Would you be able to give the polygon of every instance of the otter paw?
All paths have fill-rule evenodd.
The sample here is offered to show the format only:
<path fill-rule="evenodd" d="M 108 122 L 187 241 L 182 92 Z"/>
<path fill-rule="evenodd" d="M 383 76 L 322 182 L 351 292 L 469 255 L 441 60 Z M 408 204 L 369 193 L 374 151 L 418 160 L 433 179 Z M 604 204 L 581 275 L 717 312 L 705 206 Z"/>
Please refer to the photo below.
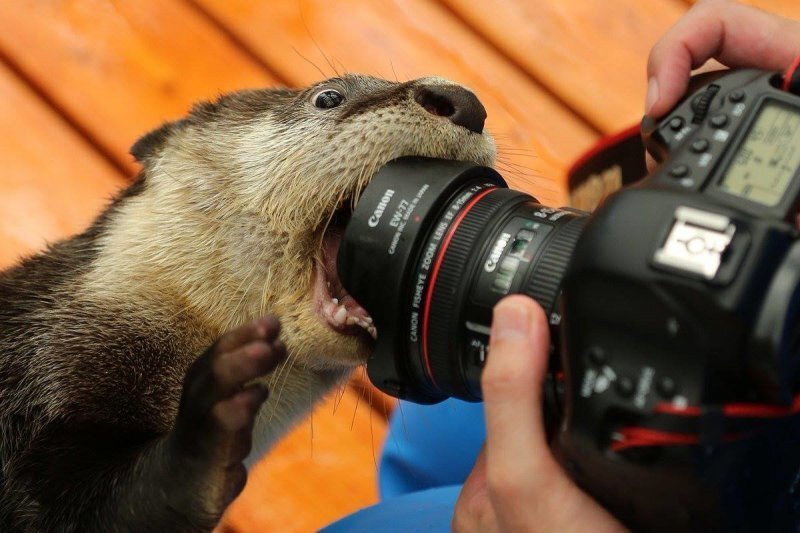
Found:
<path fill-rule="evenodd" d="M 202 470 L 215 479 L 205 479 L 221 491 L 220 498 L 229 502 L 241 491 L 246 480 L 246 471 L 242 463 L 251 449 L 252 431 L 257 412 L 269 394 L 266 386 L 252 381 L 269 373 L 286 357 L 285 345 L 277 338 L 280 330 L 278 319 L 265 316 L 224 335 L 207 350 L 189 369 L 187 373 L 177 419 L 173 432 L 174 450 L 180 457 L 181 462 L 190 465 L 192 470 Z"/>

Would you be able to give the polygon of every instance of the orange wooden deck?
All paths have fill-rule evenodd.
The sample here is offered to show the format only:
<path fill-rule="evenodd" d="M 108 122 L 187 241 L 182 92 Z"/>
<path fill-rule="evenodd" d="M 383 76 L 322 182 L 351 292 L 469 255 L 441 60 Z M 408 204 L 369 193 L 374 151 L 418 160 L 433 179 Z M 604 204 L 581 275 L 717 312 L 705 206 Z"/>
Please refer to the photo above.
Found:
<path fill-rule="evenodd" d="M 125 185 L 138 169 L 127 151 L 139 135 L 167 120 L 181 116 L 192 102 L 238 88 L 274 85 L 301 85 L 344 70 L 405 79 L 426 75 L 441 75 L 472 87 L 486 105 L 489 115 L 487 128 L 496 135 L 501 156 L 499 167 L 513 185 L 534 193 L 543 203 L 558 204 L 565 201 L 564 176 L 567 165 L 601 135 L 638 121 L 644 104 L 646 55 L 650 45 L 692 5 L 687 0 L 282 0 L 19 0 L 0 2 L 0 248 L 0 267 L 86 226 L 113 192 Z M 376 500 L 375 461 L 387 428 L 383 412 L 369 407 L 357 383 L 327 401 L 254 470 L 244 495 L 231 507 L 222 528 L 228 531 L 309 531 Z M 800 4 L 795 0 L 752 0 L 754 5 L 800 19 Z"/>

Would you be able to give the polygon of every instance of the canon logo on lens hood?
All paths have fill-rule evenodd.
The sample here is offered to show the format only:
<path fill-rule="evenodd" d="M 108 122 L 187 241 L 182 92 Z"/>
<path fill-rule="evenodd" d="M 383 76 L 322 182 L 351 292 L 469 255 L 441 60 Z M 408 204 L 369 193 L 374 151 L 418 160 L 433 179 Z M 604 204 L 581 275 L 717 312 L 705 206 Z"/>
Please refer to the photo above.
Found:
<path fill-rule="evenodd" d="M 376 227 L 390 200 L 395 192 L 393 189 L 387 189 L 377 206 L 375 210 L 368 220 L 368 225 L 371 227 Z"/>

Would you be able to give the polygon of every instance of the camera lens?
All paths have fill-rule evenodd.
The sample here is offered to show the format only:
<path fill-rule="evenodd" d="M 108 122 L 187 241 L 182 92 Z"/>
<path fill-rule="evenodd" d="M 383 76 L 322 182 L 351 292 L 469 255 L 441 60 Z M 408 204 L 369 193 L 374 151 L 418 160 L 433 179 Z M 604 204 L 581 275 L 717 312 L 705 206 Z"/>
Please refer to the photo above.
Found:
<path fill-rule="evenodd" d="M 432 403 L 452 396 L 471 401 L 481 400 L 480 373 L 486 359 L 493 306 L 507 294 L 520 293 L 534 297 L 549 315 L 553 342 L 557 343 L 560 318 L 558 300 L 562 278 L 586 218 L 586 213 L 543 206 L 528 194 L 508 189 L 496 170 L 468 163 L 424 158 L 400 158 L 382 168 L 362 194 L 340 244 L 337 266 L 344 287 L 372 316 L 378 332 L 377 345 L 366 367 L 372 383 L 391 395 L 421 403 Z"/>

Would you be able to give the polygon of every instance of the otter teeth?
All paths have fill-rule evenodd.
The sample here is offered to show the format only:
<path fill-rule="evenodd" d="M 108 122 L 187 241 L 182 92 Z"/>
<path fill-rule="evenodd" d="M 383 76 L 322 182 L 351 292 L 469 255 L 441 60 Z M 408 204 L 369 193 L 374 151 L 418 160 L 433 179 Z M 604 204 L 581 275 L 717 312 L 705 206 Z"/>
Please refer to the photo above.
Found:
<path fill-rule="evenodd" d="M 377 330 L 373 323 L 373 318 L 367 315 L 363 317 L 350 315 L 344 305 L 340 304 L 338 298 L 332 298 L 331 301 L 335 308 L 332 307 L 330 316 L 333 324 L 338 327 L 346 326 L 358 325 L 370 334 L 373 339 L 377 339 Z"/>
<path fill-rule="evenodd" d="M 344 306 L 340 305 L 333 316 L 333 319 L 336 324 L 340 326 L 345 324 L 348 315 L 346 310 Z"/>

